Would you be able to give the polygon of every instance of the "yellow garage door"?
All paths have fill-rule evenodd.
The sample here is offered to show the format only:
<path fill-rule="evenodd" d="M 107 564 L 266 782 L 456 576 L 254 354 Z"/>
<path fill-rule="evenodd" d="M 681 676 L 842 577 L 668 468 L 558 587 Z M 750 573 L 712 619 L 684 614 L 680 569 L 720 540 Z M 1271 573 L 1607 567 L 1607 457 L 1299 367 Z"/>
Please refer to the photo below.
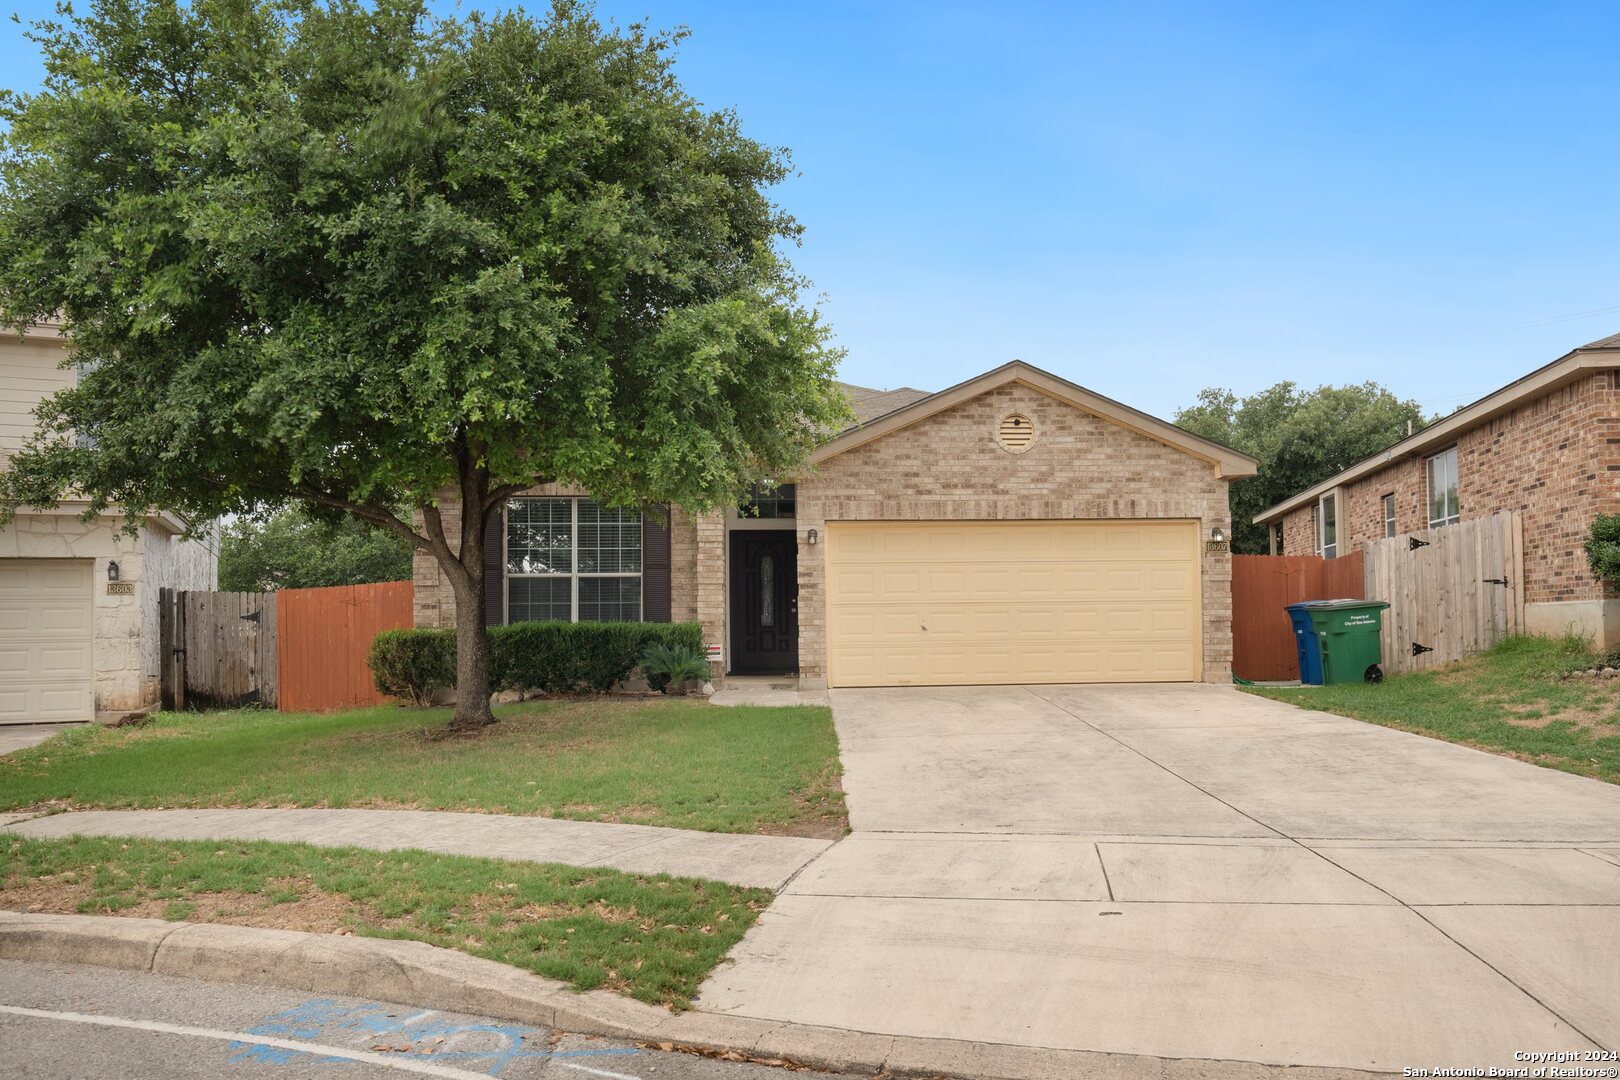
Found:
<path fill-rule="evenodd" d="M 868 686 L 1197 680 L 1201 665 L 1199 526 L 1193 521 L 1039 521 L 1031 522 L 830 522 L 827 527 L 829 684 L 836 687 Z"/>
<path fill-rule="evenodd" d="M 81 720 L 93 720 L 92 564 L 90 560 L 0 558 L 0 723 Z"/>

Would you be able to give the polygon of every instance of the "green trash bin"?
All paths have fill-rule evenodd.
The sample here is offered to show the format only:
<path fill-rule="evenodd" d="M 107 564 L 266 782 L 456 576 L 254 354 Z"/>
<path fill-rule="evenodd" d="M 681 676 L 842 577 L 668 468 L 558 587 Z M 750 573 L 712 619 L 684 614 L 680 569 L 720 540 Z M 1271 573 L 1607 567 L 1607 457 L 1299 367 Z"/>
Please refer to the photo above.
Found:
<path fill-rule="evenodd" d="M 1335 600 L 1314 602 L 1308 605 L 1309 616 L 1319 644 L 1324 685 L 1383 681 L 1380 630 L 1382 611 L 1390 606 L 1387 602 L 1372 600 Z"/>

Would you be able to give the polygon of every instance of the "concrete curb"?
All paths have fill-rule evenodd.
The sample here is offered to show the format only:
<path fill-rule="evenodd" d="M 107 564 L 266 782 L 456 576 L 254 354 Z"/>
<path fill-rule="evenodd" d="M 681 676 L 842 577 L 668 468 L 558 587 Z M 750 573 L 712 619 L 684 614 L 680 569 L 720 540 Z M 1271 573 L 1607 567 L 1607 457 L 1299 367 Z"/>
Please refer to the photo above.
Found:
<path fill-rule="evenodd" d="M 614 1038 L 779 1057 L 830 1071 L 985 1080 L 1058 1080 L 1082 1076 L 1092 1080 L 1322 1080 L 1389 1075 L 1331 1068 L 1287 1067 L 1245 1062 L 1176 1059 L 877 1034 L 696 1011 L 679 1014 L 603 991 L 580 992 L 509 966 L 418 942 L 119 917 L 0 912 L 0 958 L 38 962 L 78 963 L 227 982 L 273 986 L 386 1001 L 498 1018 Z"/>

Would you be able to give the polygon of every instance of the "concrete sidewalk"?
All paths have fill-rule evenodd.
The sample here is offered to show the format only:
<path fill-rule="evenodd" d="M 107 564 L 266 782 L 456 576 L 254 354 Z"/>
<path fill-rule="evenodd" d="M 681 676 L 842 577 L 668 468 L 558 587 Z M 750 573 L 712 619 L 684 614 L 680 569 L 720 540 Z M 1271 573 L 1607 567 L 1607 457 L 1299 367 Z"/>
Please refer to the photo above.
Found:
<path fill-rule="evenodd" d="M 779 889 L 802 867 L 826 850 L 834 841 L 805 838 L 713 833 L 638 825 L 574 821 L 534 817 L 426 811 L 343 809 L 203 809 L 177 810 L 85 811 L 38 817 L 0 826 L 0 831 L 28 837 L 121 836 L 174 840 L 268 840 L 384 850 L 417 849 L 448 854 L 611 868 L 636 873 L 658 873 L 705 878 L 748 887 Z"/>

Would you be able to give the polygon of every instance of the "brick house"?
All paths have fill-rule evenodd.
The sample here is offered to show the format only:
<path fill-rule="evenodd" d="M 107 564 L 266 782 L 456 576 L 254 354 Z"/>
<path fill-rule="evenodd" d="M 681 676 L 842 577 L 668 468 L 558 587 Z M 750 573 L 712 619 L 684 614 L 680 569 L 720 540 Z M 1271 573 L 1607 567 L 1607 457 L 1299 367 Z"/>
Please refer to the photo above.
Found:
<path fill-rule="evenodd" d="M 217 536 L 185 539 L 185 523 L 170 513 L 155 514 L 138 523 L 133 535 L 121 530 L 122 515 L 108 512 L 83 521 L 86 503 L 68 498 L 51 511 L 20 508 L 10 524 L 0 528 L 0 723 L 92 720 L 96 713 L 123 713 L 155 704 L 159 697 L 159 587 L 212 590 L 217 581 Z M 42 325 L 0 340 L 0 469 L 35 430 L 34 408 L 47 396 L 74 383 L 75 368 L 63 365 L 68 344 L 59 327 Z"/>
<path fill-rule="evenodd" d="M 715 673 L 794 675 L 804 687 L 873 685 L 1228 679 L 1230 670 L 1230 558 L 1224 543 L 1208 542 L 1229 530 L 1228 481 L 1255 473 L 1254 460 L 1018 361 L 938 393 L 846 387 L 860 422 L 818 448 L 807 474 L 727 511 L 700 516 L 643 514 L 599 506 L 583 490 L 538 487 L 508 502 L 486 545 L 486 623 L 546 618 L 697 621 L 719 653 Z M 454 598 L 431 557 L 418 554 L 415 565 L 416 625 L 452 626 Z M 441 505 L 450 535 L 457 508 Z"/>
<path fill-rule="evenodd" d="M 1335 555 L 1354 550 L 1375 539 L 1415 533 L 1507 509 L 1522 513 L 1524 540 L 1523 586 L 1527 629 L 1535 633 L 1560 634 L 1571 630 L 1591 637 L 1600 649 L 1620 649 L 1620 598 L 1591 575 L 1582 546 L 1595 515 L 1620 512 L 1620 334 L 1583 346 L 1332 477 L 1257 515 L 1254 521 L 1270 526 L 1272 553 Z"/>

